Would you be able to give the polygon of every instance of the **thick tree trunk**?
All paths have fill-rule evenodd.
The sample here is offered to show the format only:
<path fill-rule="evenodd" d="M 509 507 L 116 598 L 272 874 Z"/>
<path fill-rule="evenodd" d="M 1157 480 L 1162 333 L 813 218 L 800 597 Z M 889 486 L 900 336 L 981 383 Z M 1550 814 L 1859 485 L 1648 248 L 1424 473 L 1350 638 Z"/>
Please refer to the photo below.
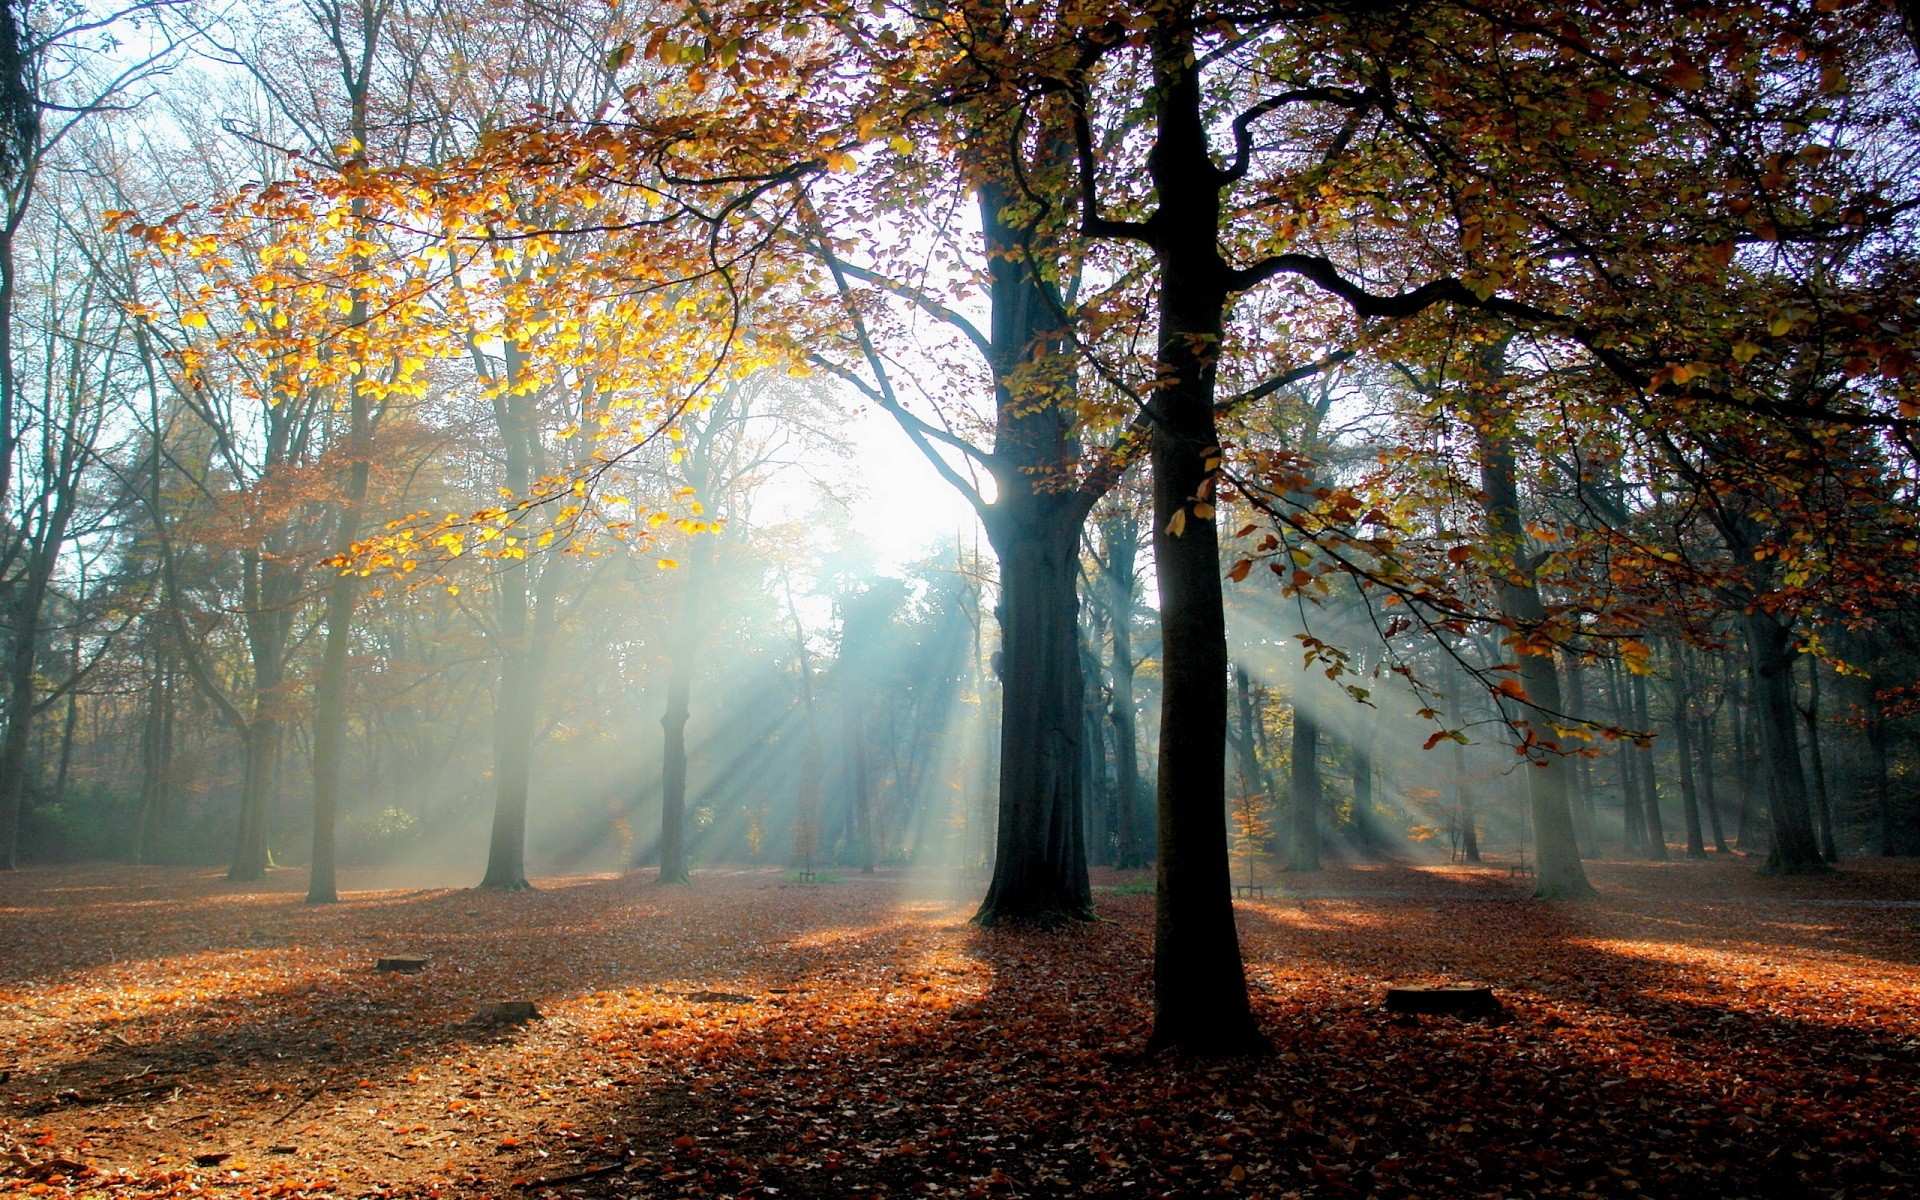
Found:
<path fill-rule="evenodd" d="M 1756 610 L 1745 614 L 1742 622 L 1748 649 L 1761 754 L 1764 764 L 1772 831 L 1772 846 L 1767 865 L 1770 870 L 1788 874 L 1812 874 L 1829 869 L 1817 843 L 1798 746 L 1792 676 L 1795 655 L 1789 629 L 1768 613 Z"/>
<path fill-rule="evenodd" d="M 984 524 L 1000 562 L 1002 703 L 994 873 L 974 920 L 982 924 L 1054 924 L 1092 918 L 1082 787 L 1084 682 L 1079 649 L 1079 550 L 1083 528 L 1096 496 L 1083 489 L 1061 490 L 1056 482 L 1077 469 L 1079 458 L 1077 395 L 1058 285 L 1033 270 L 1033 230 L 1012 224 L 1017 196 L 1003 183 L 989 181 L 979 188 L 979 204 L 988 254 L 996 428 L 993 470 L 998 493 Z"/>
<path fill-rule="evenodd" d="M 1080 519 L 1048 521 L 1045 527 L 989 529 L 1001 561 L 1002 707 L 997 844 L 993 876 L 975 921 L 986 926 L 1007 923 L 1050 925 L 1092 917 L 1081 801 L 1083 684 L 1078 641 L 1078 554 Z"/>
<path fill-rule="evenodd" d="M 227 876 L 230 881 L 249 882 L 264 878 L 270 865 L 269 844 L 269 825 L 281 736 L 280 720 L 260 713 L 264 702 L 256 701 L 255 715 L 243 732 L 243 752 L 244 764 L 239 818 L 234 851 Z"/>

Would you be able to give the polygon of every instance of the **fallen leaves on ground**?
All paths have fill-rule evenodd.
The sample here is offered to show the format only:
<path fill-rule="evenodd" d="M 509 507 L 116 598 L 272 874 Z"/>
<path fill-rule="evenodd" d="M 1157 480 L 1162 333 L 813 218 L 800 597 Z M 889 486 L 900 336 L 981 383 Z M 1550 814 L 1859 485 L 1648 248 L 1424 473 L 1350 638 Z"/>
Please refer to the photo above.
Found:
<path fill-rule="evenodd" d="M 636 876 L 549 879 L 534 893 L 360 892 L 335 908 L 305 908 L 299 872 L 238 886 L 200 869 L 35 868 L 0 877 L 0 1192 L 75 1195 L 821 1197 L 870 1196 L 1909 1196 L 1920 1176 L 1918 867 L 1854 863 L 1835 880 L 1768 880 L 1740 861 L 1594 867 L 1603 898 L 1582 904 L 1535 903 L 1499 868 L 1350 867 L 1292 878 L 1279 896 L 1237 902 L 1250 982 L 1274 1055 L 1225 1065 L 1137 1056 L 1150 1019 L 1151 897 L 1100 891 L 1100 923 L 1063 932 L 980 931 L 966 924 L 971 907 L 931 880 L 903 873 L 801 886 L 768 871 L 711 872 L 680 888 Z M 1387 1015 L 1384 987 L 1410 979 L 1490 982 L 1508 1013 L 1495 1022 Z M 529 1000 L 538 1018 L 479 1019 L 486 1005 Z M 425 970 L 375 972 L 378 957 L 425 954 Z"/>

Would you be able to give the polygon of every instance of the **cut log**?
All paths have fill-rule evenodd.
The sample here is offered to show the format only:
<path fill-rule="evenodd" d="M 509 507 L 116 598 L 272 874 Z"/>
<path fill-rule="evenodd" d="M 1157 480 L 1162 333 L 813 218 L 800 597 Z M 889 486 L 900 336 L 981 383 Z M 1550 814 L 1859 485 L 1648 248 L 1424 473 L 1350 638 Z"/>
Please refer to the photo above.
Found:
<path fill-rule="evenodd" d="M 489 1003 L 482 1006 L 473 1019 L 473 1023 L 479 1025 L 509 1026 L 522 1024 L 539 1018 L 539 1012 L 532 1001 L 506 1001 Z"/>
<path fill-rule="evenodd" d="M 424 955 L 410 954 L 401 954 L 380 957 L 374 966 L 377 972 L 415 973 L 424 969 L 428 964 L 428 957 Z"/>
<path fill-rule="evenodd" d="M 1415 1014 L 1440 1014 L 1464 1016 L 1486 1016 L 1500 1012 L 1500 1005 L 1490 987 L 1467 984 L 1409 984 L 1390 987 L 1387 993 L 1386 1006 L 1389 1012 Z"/>

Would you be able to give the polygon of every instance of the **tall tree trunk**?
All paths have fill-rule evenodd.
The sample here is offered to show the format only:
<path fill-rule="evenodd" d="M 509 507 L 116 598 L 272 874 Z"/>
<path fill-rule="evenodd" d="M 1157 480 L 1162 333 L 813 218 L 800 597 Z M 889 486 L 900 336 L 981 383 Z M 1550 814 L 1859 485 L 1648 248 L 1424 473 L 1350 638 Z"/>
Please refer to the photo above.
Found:
<path fill-rule="evenodd" d="M 1767 863 L 1769 869 L 1784 874 L 1812 874 L 1829 869 L 1817 843 L 1798 746 L 1796 711 L 1792 689 L 1792 673 L 1795 657 L 1790 630 L 1771 615 L 1756 609 L 1745 614 L 1742 622 L 1748 648 L 1761 755 L 1764 761 L 1773 843 Z"/>
<path fill-rule="evenodd" d="M 1452 811 L 1458 824 L 1458 850 L 1464 862 L 1478 864 L 1481 860 L 1478 842 L 1474 798 L 1466 779 L 1464 748 L 1458 740 L 1451 740 Z M 1465 682 L 1461 672 L 1456 670 L 1447 690 L 1447 723 L 1450 730 L 1461 730 L 1463 721 L 1461 691 Z"/>
<path fill-rule="evenodd" d="M 1729 663 L 1725 682 L 1734 700 L 1735 777 L 1739 795 L 1735 839 L 1742 852 L 1750 851 L 1753 804 L 1753 750 L 1754 706 L 1752 700 L 1752 681 L 1750 674 L 1744 686 L 1736 688 L 1736 681 Z"/>
<path fill-rule="evenodd" d="M 1701 798 L 1705 808 L 1714 844 L 1715 853 L 1722 855 L 1729 854 L 1729 847 L 1724 833 L 1722 817 L 1718 804 L 1715 760 L 1716 754 L 1716 721 L 1713 714 L 1702 716 L 1699 726 L 1698 762 Z"/>
<path fill-rule="evenodd" d="M 1131 644 L 1132 619 L 1135 609 L 1135 563 L 1139 543 L 1137 522 L 1129 512 L 1108 517 L 1101 525 L 1106 558 L 1103 569 L 1108 595 L 1111 656 L 1109 667 L 1111 690 L 1109 718 L 1113 731 L 1118 842 L 1115 865 L 1124 869 L 1145 866 L 1142 792 L 1135 707 L 1133 654 Z"/>
<path fill-rule="evenodd" d="M 329 582 L 325 616 L 326 634 L 316 698 L 312 758 L 313 785 L 313 834 L 308 905 L 337 903 L 336 840 L 346 721 L 347 671 L 359 571 L 341 568 Z M 358 30 L 360 45 L 350 49 L 344 40 L 347 25 L 338 9 L 331 14 L 338 68 L 348 102 L 351 145 L 344 173 L 351 175 L 364 167 L 369 133 L 371 76 L 386 9 L 363 5 Z M 339 511 L 335 551 L 348 556 L 357 536 L 370 476 L 372 417 L 370 399 L 363 385 L 372 347 L 362 347 L 363 364 L 346 378 L 349 418 L 346 484 Z M 349 304 L 348 323 L 356 331 L 365 326 L 370 312 L 366 295 L 356 287 Z M 365 201 L 357 198 L 350 201 L 351 232 L 357 237 L 365 237 Z M 353 267 L 365 271 L 368 260 L 356 255 Z"/>
<path fill-rule="evenodd" d="M 1107 785 L 1105 725 L 1106 706 L 1099 684 L 1101 666 L 1095 646 L 1082 643 L 1082 670 L 1087 682 L 1083 713 L 1083 759 L 1082 774 L 1085 796 L 1083 807 L 1087 817 L 1087 833 L 1090 860 L 1097 865 L 1112 866 L 1115 860 L 1116 822 L 1112 791 Z M 1093 632 L 1096 641 L 1099 632 L 1096 628 Z"/>
<path fill-rule="evenodd" d="M 1877 854 L 1882 857 L 1893 857 L 1897 851 L 1890 787 L 1886 722 L 1884 712 L 1877 700 L 1873 700 L 1865 731 L 1873 776 L 1877 830 Z"/>
<path fill-rule="evenodd" d="M 347 672 L 359 571 L 351 568 L 340 568 L 329 582 L 325 615 L 326 633 L 316 698 L 312 758 L 313 784 L 313 848 L 307 904 L 330 904 L 337 901 L 336 837 L 346 721 Z M 336 554 L 348 555 L 359 531 L 360 516 L 368 488 L 371 449 L 369 401 L 353 379 L 346 384 L 351 390 L 347 480 L 339 511 L 335 543 Z M 365 300 L 356 298 L 354 324 L 365 322 Z"/>
<path fill-rule="evenodd" d="M 1320 848 L 1320 811 L 1323 799 L 1318 759 L 1319 731 L 1317 723 L 1301 701 L 1299 693 L 1303 688 L 1297 686 L 1292 718 L 1293 727 L 1290 760 L 1290 811 L 1292 834 L 1287 867 L 1288 871 L 1316 871 L 1321 869 Z"/>
<path fill-rule="evenodd" d="M 1594 818 L 1591 760 L 1583 754 L 1575 760 L 1571 782 L 1573 789 L 1572 806 L 1577 838 L 1583 857 L 1598 857 L 1599 849 Z M 1566 675 L 1568 712 L 1573 717 L 1584 719 L 1589 718 L 1584 683 L 1584 672 L 1576 654 L 1568 651 Z"/>
<path fill-rule="evenodd" d="M 1821 851 L 1827 863 L 1837 862 L 1838 858 L 1833 829 L 1832 808 L 1821 735 L 1819 661 L 1814 654 L 1806 654 L 1810 679 L 1808 704 L 1802 711 L 1808 749 L 1808 763 L 1811 772 Z"/>
<path fill-rule="evenodd" d="M 1688 710 L 1682 663 L 1677 648 L 1669 655 L 1672 661 L 1671 696 L 1676 743 L 1677 767 L 1683 802 L 1683 813 L 1687 840 L 1686 855 L 1691 858 L 1704 858 L 1706 854 L 1699 801 L 1695 784 L 1692 720 Z"/>
<path fill-rule="evenodd" d="M 19 832 L 23 823 L 32 722 L 36 699 L 35 650 L 37 645 L 38 603 L 29 604 L 22 595 L 15 608 L 12 641 L 8 648 L 8 691 L 4 731 L 0 736 L 0 871 L 17 868 Z"/>
<path fill-rule="evenodd" d="M 1276 800 L 1266 782 L 1264 768 L 1258 757 L 1257 714 L 1249 678 L 1245 668 L 1236 667 L 1233 672 L 1235 711 L 1237 715 L 1237 728 L 1229 727 L 1229 743 L 1235 753 L 1238 790 L 1243 798 L 1259 794 L 1270 807 Z"/>
<path fill-rule="evenodd" d="M 1653 745 L 1637 747 L 1632 751 L 1636 758 L 1636 778 L 1639 786 L 1646 827 L 1645 853 L 1650 860 L 1665 861 L 1668 856 L 1663 821 L 1659 806 L 1657 776 Z M 1645 676 L 1631 671 L 1629 677 L 1635 723 L 1639 729 L 1652 732 L 1653 728 L 1647 697 Z"/>
<path fill-rule="evenodd" d="M 985 926 L 1006 923 L 1050 925 L 1092 916 L 1081 803 L 1081 709 L 1085 699 L 1078 640 L 1078 553 L 1081 519 L 1045 519 L 1037 529 L 1009 515 L 988 528 L 1001 562 L 1002 707 L 997 844 L 992 880 L 974 920 Z"/>
<path fill-rule="evenodd" d="M 690 717 L 691 682 L 705 631 L 706 613 L 712 598 L 706 594 L 714 549 L 708 536 L 700 535 L 687 552 L 680 611 L 671 655 L 666 705 L 661 720 L 663 734 L 661 826 L 658 855 L 658 882 L 689 883 L 690 879 L 685 821 L 687 804 L 688 762 L 685 731 Z"/>
<path fill-rule="evenodd" d="M 1150 1045 L 1206 1055 L 1258 1052 L 1267 1045 L 1253 1022 L 1234 919 L 1225 814 L 1224 746 L 1227 722 L 1227 651 L 1214 490 L 1221 451 L 1215 423 L 1216 369 L 1232 282 L 1219 248 L 1223 179 L 1209 152 L 1191 30 L 1182 18 L 1162 23 L 1153 48 L 1159 127 L 1148 165 L 1160 199 L 1152 238 L 1160 273 L 1156 386 L 1150 401 L 1156 571 L 1159 579 L 1163 677 L 1159 773 L 1159 861 L 1154 952 L 1155 1018 Z"/>
<path fill-rule="evenodd" d="M 1355 843 L 1365 855 L 1374 856 L 1379 848 L 1379 839 L 1374 817 L 1374 765 L 1371 749 L 1378 721 L 1377 716 L 1356 736 L 1351 745 L 1353 784 L 1353 814 Z"/>
<path fill-rule="evenodd" d="M 171 711 L 174 701 L 169 658 L 164 651 L 156 653 L 146 708 L 143 715 L 140 745 L 141 778 L 130 859 L 137 866 L 152 862 L 155 821 L 166 806 L 171 753 L 170 738 Z"/>
<path fill-rule="evenodd" d="M 1516 462 L 1511 440 L 1489 418 L 1478 426 L 1483 506 L 1490 542 L 1501 563 L 1496 594 L 1520 668 L 1520 685 L 1537 715 L 1527 719 L 1537 750 L 1528 750 L 1527 793 L 1536 860 L 1536 895 L 1543 898 L 1570 898 L 1594 894 L 1582 868 L 1568 797 L 1569 766 L 1551 722 L 1565 711 L 1554 647 L 1534 642 L 1534 634 L 1545 624 L 1546 614 L 1520 509 Z M 1494 373 L 1504 370 L 1505 342 L 1489 355 Z"/>
<path fill-rule="evenodd" d="M 243 730 L 242 742 L 243 764 L 240 811 L 234 850 L 227 876 L 230 881 L 251 882 L 264 878 L 270 865 L 269 830 L 271 810 L 275 795 L 274 783 L 281 742 L 281 724 L 278 718 L 261 712 L 262 706 L 271 702 L 256 701 L 255 714 Z"/>

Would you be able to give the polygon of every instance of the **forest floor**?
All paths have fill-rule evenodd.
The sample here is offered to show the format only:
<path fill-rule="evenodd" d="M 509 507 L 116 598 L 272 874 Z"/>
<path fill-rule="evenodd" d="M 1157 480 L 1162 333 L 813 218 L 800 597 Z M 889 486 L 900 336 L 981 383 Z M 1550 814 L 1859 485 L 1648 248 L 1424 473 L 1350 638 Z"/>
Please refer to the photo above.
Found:
<path fill-rule="evenodd" d="M 1148 1026 L 1152 898 L 1130 876 L 1100 875 L 1099 923 L 1062 933 L 978 931 L 962 899 L 908 873 L 800 885 L 773 871 L 708 871 L 688 887 L 658 886 L 643 875 L 548 879 L 524 895 L 445 890 L 355 892 L 337 907 L 306 908 L 299 870 L 240 886 L 202 868 L 32 868 L 0 876 L 0 1193 L 343 1197 L 1382 1196 L 1912 1197 L 1920 1180 L 1920 862 L 1851 862 L 1832 879 L 1771 879 L 1741 860 L 1592 865 L 1600 900 L 1541 904 L 1501 867 L 1352 866 L 1282 880 L 1290 892 L 1236 902 L 1254 1002 L 1275 1054 L 1225 1065 L 1136 1057 Z M 1446 979 L 1491 983 L 1507 1010 L 1496 1020 L 1389 1016 L 1380 1003 L 1390 981 Z M 532 999 L 543 1016 L 520 1027 L 473 1022 L 483 1003 Z M 376 956 L 407 952 L 430 956 L 419 974 L 376 974 Z"/>

